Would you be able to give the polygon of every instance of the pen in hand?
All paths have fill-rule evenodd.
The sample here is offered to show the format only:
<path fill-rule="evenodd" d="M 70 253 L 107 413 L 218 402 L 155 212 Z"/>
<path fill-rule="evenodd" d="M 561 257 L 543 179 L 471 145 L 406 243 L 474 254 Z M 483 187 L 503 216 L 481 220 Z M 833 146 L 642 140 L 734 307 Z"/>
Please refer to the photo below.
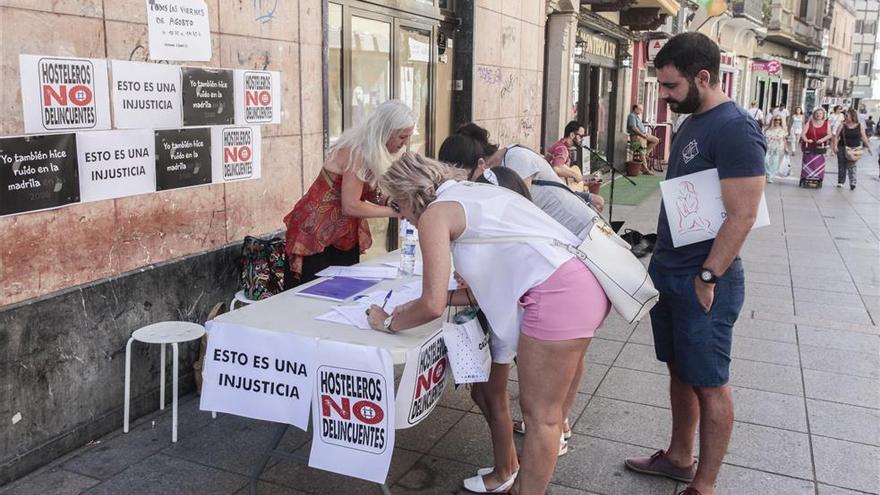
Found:
<path fill-rule="evenodd" d="M 382 309 L 385 310 L 385 308 L 392 294 L 393 290 L 389 290 L 384 299 L 383 306 L 382 304 Z"/>

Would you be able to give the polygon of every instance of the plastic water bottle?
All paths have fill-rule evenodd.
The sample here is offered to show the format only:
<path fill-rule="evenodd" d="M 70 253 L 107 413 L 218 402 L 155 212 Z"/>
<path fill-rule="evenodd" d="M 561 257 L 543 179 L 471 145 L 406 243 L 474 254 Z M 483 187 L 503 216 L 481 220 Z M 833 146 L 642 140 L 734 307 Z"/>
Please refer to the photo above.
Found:
<path fill-rule="evenodd" d="M 401 234 L 402 240 L 400 253 L 401 255 L 399 269 L 400 273 L 405 276 L 413 275 L 415 271 L 417 243 L 418 243 L 418 236 L 417 229 L 409 222 L 405 220 L 401 220 Z"/>

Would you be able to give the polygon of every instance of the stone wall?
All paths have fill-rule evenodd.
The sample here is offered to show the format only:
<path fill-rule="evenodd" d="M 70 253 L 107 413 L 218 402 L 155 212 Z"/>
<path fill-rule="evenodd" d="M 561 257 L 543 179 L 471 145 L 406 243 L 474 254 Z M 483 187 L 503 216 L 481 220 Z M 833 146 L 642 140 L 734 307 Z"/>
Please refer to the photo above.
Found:
<path fill-rule="evenodd" d="M 474 28 L 473 120 L 490 131 L 493 140 L 501 144 L 518 143 L 539 151 L 541 128 L 545 16 L 543 3 L 535 0 L 479 0 L 476 4 Z"/>
<path fill-rule="evenodd" d="M 125 344 L 133 329 L 161 320 L 203 321 L 212 304 L 229 300 L 237 284 L 234 259 L 243 236 L 275 232 L 283 227 L 281 219 L 320 170 L 323 155 L 321 78 L 322 37 L 321 0 L 285 0 L 272 12 L 259 10 L 276 4 L 246 0 L 208 0 L 214 57 L 209 62 L 184 65 L 275 70 L 282 72 L 282 123 L 263 127 L 262 179 L 206 186 L 75 205 L 59 209 L 0 218 L 0 485 L 121 426 Z M 144 0 L 0 0 L 0 105 L 5 115 L 0 121 L 0 137 L 24 133 L 18 59 L 19 53 L 145 61 L 149 51 Z M 133 418 L 158 407 L 158 351 L 145 345 L 136 347 L 133 363 Z M 181 348 L 182 393 L 192 387 L 191 368 L 197 346 Z"/>

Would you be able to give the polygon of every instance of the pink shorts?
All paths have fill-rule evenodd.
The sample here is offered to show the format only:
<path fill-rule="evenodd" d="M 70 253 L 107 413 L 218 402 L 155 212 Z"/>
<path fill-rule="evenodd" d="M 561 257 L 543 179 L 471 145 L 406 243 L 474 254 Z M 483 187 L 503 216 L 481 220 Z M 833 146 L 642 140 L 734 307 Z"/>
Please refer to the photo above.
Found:
<path fill-rule="evenodd" d="M 572 258 L 557 269 L 548 279 L 526 292 L 518 301 L 524 310 L 521 328 L 522 333 L 538 340 L 557 341 L 592 337 L 609 313 L 611 305 L 599 282 L 583 262 L 576 258 Z"/>

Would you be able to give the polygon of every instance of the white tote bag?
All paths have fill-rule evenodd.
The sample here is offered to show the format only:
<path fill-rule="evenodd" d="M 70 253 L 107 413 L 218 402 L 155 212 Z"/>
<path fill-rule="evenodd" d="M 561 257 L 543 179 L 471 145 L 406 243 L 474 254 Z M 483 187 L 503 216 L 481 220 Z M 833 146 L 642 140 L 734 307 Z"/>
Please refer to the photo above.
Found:
<path fill-rule="evenodd" d="M 539 240 L 567 250 L 585 263 L 599 282 L 616 312 L 630 324 L 642 319 L 658 300 L 659 294 L 653 285 L 646 268 L 631 251 L 631 246 L 618 236 L 602 217 L 596 213 L 592 220 L 593 224 L 586 238 L 581 245 L 576 247 L 548 237 L 530 236 L 512 236 L 458 240 L 462 243 L 495 243 L 522 242 Z"/>
<path fill-rule="evenodd" d="M 476 311 L 458 313 L 453 320 L 444 322 L 442 328 L 442 336 L 447 349 L 447 354 L 456 384 L 479 383 L 488 382 L 492 361 L 489 343 L 489 333 L 484 331 L 476 315 Z"/>

